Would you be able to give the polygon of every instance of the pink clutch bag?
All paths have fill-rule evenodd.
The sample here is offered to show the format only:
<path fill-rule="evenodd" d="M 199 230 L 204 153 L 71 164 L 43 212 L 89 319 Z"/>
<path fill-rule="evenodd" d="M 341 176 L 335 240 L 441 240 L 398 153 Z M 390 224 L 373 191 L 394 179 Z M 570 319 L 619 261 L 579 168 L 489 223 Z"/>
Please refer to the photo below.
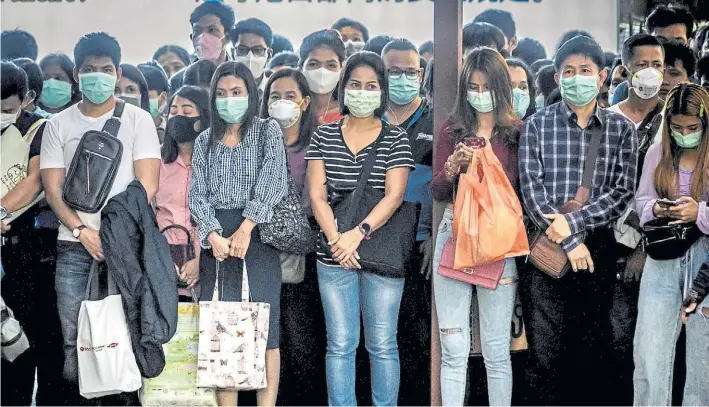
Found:
<path fill-rule="evenodd" d="M 453 268 L 455 257 L 455 242 L 452 236 L 445 242 L 439 266 L 437 271 L 439 275 L 466 283 L 478 286 L 492 290 L 496 290 L 504 270 L 504 260 L 499 261 L 467 269 L 457 270 Z"/>

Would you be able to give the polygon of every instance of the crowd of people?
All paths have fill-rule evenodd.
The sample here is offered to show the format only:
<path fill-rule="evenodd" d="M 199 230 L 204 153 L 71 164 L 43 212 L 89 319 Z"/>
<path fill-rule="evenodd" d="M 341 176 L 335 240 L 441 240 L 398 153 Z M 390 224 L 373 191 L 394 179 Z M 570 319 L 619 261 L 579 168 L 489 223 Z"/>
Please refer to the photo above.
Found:
<path fill-rule="evenodd" d="M 38 46 L 31 34 L 20 30 L 2 31 L 2 123 L 2 297 L 24 329 L 32 347 L 19 358 L 2 361 L 2 403 L 10 405 L 46 405 L 137 405 L 138 393 L 126 393 L 89 400 L 79 395 L 77 345 L 78 316 L 94 265 L 124 256 L 145 257 L 144 253 L 120 253 L 107 247 L 106 213 L 79 210 L 68 201 L 65 185 L 81 152 L 97 160 L 110 158 L 79 148 L 86 132 L 102 130 L 115 115 L 121 118 L 115 135 L 123 152 L 105 192 L 111 203 L 140 186 L 139 199 L 150 203 L 153 228 L 162 231 L 171 249 L 176 269 L 179 285 L 153 289 L 178 294 L 181 301 L 210 301 L 218 283 L 221 301 L 241 301 L 244 269 L 253 300 L 271 306 L 265 356 L 267 386 L 256 391 L 256 405 L 429 405 L 430 399 L 431 334 L 440 339 L 442 405 L 465 405 L 473 329 L 479 331 L 490 405 L 512 405 L 514 388 L 523 388 L 521 402 L 532 405 L 671 405 L 677 337 L 686 330 L 683 405 L 709 405 L 709 339 L 709 210 L 707 204 L 709 137 L 709 30 L 680 5 L 659 5 L 646 19 L 644 32 L 627 37 L 618 53 L 604 51 L 588 32 L 566 32 L 551 56 L 535 38 L 518 35 L 512 14 L 492 8 L 481 13 L 461 31 L 464 58 L 452 112 L 437 130 L 433 122 L 433 41 L 417 45 L 404 38 L 372 35 L 362 23 L 345 17 L 303 38 L 299 50 L 257 17 L 237 21 L 231 7 L 216 0 L 198 5 L 189 17 L 194 54 L 176 45 L 161 45 L 147 63 L 124 63 L 120 43 L 107 32 L 89 33 L 78 40 L 72 55 L 51 53 L 38 60 Z M 521 208 L 532 251 L 541 235 L 562 249 L 570 271 L 558 279 L 524 254 L 500 260 L 496 288 L 480 287 L 439 273 L 445 245 L 457 232 L 456 198 L 461 178 L 476 161 L 480 149 L 492 150 Z M 316 237 L 308 254 L 281 251 L 265 239 L 264 228 L 277 220 L 292 190 Z M 513 382 L 510 328 L 519 296 L 528 346 L 523 382 Z M 238 405 L 237 391 L 217 390 L 218 405 Z M 439 330 L 431 333 L 432 298 Z M 441 217 L 434 214 L 434 201 L 446 204 Z M 478 312 L 479 327 L 471 326 L 471 310 Z M 184 246 L 193 246 L 194 257 L 181 255 Z"/>

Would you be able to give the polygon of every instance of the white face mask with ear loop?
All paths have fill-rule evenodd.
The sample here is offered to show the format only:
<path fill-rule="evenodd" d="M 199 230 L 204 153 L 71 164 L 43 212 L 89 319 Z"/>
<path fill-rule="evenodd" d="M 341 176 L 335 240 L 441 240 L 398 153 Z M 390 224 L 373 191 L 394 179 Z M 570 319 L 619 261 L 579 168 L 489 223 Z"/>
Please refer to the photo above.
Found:
<path fill-rule="evenodd" d="M 4 130 L 11 125 L 15 124 L 17 120 L 19 113 L 19 112 L 16 113 L 0 113 L 0 127 L 3 131 Z"/>

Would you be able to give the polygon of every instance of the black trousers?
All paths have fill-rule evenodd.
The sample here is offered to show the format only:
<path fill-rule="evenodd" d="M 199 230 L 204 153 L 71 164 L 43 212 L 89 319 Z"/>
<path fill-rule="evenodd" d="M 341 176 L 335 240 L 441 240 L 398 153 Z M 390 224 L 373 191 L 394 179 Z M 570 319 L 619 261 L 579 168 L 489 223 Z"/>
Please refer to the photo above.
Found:
<path fill-rule="evenodd" d="M 30 349 L 13 362 L 2 360 L 0 405 L 31 405 L 35 381 L 35 370 L 37 375 L 37 390 L 36 401 L 37 405 L 66 405 L 65 396 L 67 385 L 62 377 L 63 359 L 62 336 L 56 304 L 56 293 L 54 287 L 56 260 L 56 247 L 57 231 L 49 229 L 33 229 L 21 234 L 14 242 L 9 242 L 2 247 L 2 265 L 5 272 L 0 289 L 3 298 L 22 326 L 30 343 Z"/>
<path fill-rule="evenodd" d="M 610 348 L 613 339 L 610 321 L 610 312 L 612 304 L 612 290 L 616 273 L 615 241 L 610 230 L 592 232 L 587 236 L 586 243 L 595 264 L 595 272 L 570 272 L 560 279 L 555 279 L 538 270 L 528 262 L 520 274 L 521 291 L 527 335 L 530 347 L 527 374 L 527 405 L 605 405 L 613 402 L 606 384 L 615 380 L 609 368 Z"/>

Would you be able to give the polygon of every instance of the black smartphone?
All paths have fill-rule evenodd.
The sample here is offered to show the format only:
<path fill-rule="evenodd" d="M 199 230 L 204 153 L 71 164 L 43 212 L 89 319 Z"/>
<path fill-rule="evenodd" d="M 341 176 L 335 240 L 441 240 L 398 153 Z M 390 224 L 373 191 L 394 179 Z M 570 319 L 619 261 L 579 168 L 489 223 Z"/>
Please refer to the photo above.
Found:
<path fill-rule="evenodd" d="M 667 208 L 665 209 L 680 205 L 682 203 L 677 201 L 662 200 L 658 200 L 657 203 L 660 207 Z"/>

